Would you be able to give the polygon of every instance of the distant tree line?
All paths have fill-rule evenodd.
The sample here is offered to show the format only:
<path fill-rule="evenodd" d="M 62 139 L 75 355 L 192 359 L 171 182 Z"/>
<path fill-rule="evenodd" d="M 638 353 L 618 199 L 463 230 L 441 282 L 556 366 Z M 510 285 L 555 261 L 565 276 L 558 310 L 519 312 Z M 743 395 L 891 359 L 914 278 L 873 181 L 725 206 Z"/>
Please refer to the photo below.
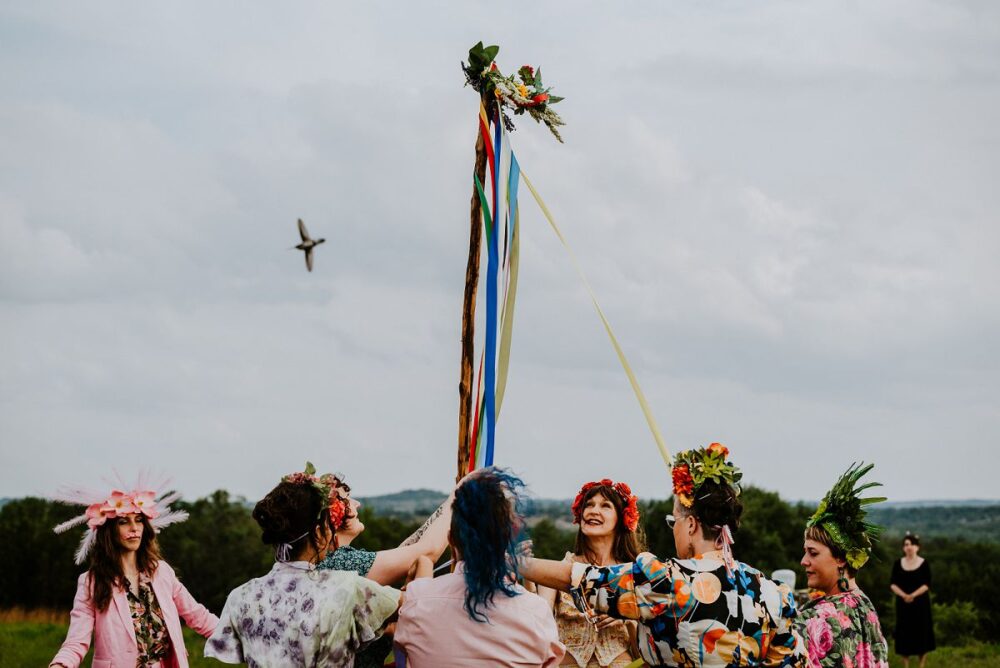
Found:
<path fill-rule="evenodd" d="M 189 521 L 167 528 L 159 537 L 163 553 L 196 598 L 218 613 L 230 591 L 243 582 L 268 572 L 274 559 L 271 550 L 260 541 L 260 532 L 245 500 L 220 490 L 204 498 L 175 505 L 191 513 Z M 76 529 L 57 537 L 50 528 L 80 512 L 75 508 L 38 498 L 13 499 L 0 508 L 0 607 L 68 609 L 73 599 L 77 577 L 84 568 L 75 566 L 72 559 L 82 531 Z M 1000 643 L 1000 618 L 995 601 L 1000 600 L 1000 543 L 944 537 L 933 531 L 933 537 L 923 537 L 922 554 L 930 561 L 933 574 L 933 596 L 941 643 L 971 639 Z M 736 556 L 769 574 L 778 567 L 796 571 L 800 588 L 805 586 L 804 574 L 798 562 L 802 554 L 802 531 L 812 507 L 784 502 L 777 494 L 749 486 L 742 495 L 745 509 L 743 526 L 736 536 Z M 889 572 L 900 551 L 901 531 L 893 525 L 859 576 L 859 584 L 878 607 L 884 628 L 891 633 L 895 606 L 889 588 Z M 374 550 L 397 545 L 418 527 L 418 519 L 377 515 L 365 506 L 359 511 L 367 529 L 352 545 Z M 674 555 L 673 537 L 663 518 L 672 510 L 672 500 L 641 503 L 643 527 L 650 552 L 664 556 Z M 530 531 L 536 556 L 559 559 L 573 544 L 574 531 L 547 516 L 534 523 Z"/>

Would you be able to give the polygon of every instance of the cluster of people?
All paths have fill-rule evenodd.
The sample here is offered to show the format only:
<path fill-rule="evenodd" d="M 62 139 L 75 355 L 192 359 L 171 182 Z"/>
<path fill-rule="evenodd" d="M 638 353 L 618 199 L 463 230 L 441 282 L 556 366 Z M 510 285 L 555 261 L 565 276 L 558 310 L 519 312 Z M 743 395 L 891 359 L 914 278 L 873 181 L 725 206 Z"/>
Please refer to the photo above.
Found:
<path fill-rule="evenodd" d="M 874 606 L 853 579 L 869 558 L 878 528 L 866 521 L 866 506 L 881 499 L 860 498 L 875 483 L 859 484 L 871 466 L 852 466 L 832 487 L 804 528 L 803 565 L 813 597 L 798 607 L 792 589 L 737 559 L 734 550 L 741 522 L 740 472 L 721 443 L 677 454 L 672 468 L 674 511 L 665 518 L 673 533 L 677 556 L 661 558 L 644 551 L 637 499 L 626 483 L 605 479 L 584 484 L 570 509 L 579 527 L 573 549 L 560 561 L 534 558 L 524 537 L 524 482 L 508 471 L 490 467 L 463 477 L 444 504 L 400 546 L 376 552 L 353 548 L 350 544 L 364 529 L 350 488 L 338 474 L 318 475 L 310 463 L 304 471 L 288 475 L 252 509 L 264 542 L 275 549 L 272 571 L 231 591 L 219 618 L 195 601 L 159 555 L 155 533 L 185 514 L 168 510 L 172 498 L 158 499 L 156 490 L 116 491 L 105 497 L 63 497 L 88 505 L 85 514 L 56 528 L 88 524 L 76 561 L 90 565 L 79 581 L 66 641 L 50 665 L 76 668 L 94 639 L 94 666 L 159 668 L 188 666 L 179 620 L 207 638 L 204 655 L 232 665 L 317 667 L 389 665 L 440 668 L 476 666 L 719 666 L 755 666 L 888 668 L 888 650 Z M 453 569 L 435 578 L 434 565 L 450 547 Z M 893 576 L 896 595 L 926 598 L 928 584 L 906 592 Z M 924 565 L 911 559 L 900 567 L 911 574 Z"/>

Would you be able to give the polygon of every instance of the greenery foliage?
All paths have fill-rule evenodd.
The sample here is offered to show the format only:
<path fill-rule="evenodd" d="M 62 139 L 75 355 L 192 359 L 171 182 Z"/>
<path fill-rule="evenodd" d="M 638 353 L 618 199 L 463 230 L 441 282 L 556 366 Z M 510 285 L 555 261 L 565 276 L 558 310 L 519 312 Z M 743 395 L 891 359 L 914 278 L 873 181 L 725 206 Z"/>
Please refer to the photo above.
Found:
<path fill-rule="evenodd" d="M 260 541 L 260 530 L 250 516 L 249 504 L 220 490 L 204 498 L 177 505 L 191 514 L 191 518 L 164 531 L 160 537 L 163 552 L 194 596 L 218 613 L 230 589 L 269 570 L 274 558 L 269 548 Z M 36 498 L 10 500 L 0 510 L 0 608 L 69 610 L 81 568 L 74 566 L 72 555 L 81 535 L 79 530 L 56 536 L 50 529 L 78 512 L 72 507 Z M 933 574 L 932 593 L 935 609 L 939 645 L 961 644 L 973 639 L 983 642 L 1000 642 L 1000 543 L 941 536 L 928 532 L 923 535 L 921 554 L 929 560 Z M 780 567 L 795 570 L 799 587 L 805 587 L 804 574 L 800 566 L 803 527 L 815 508 L 809 505 L 788 503 L 773 492 L 747 486 L 740 497 L 746 508 L 734 548 L 737 557 L 769 574 Z M 919 524 L 890 522 L 880 542 L 875 543 L 871 561 L 859 572 L 858 584 L 874 601 L 888 635 L 894 626 L 894 600 L 888 585 L 893 561 L 899 557 L 903 529 L 923 530 Z M 559 559 L 572 546 L 576 528 L 571 522 L 570 501 L 538 501 L 529 522 L 536 556 Z M 435 496 L 413 506 L 421 511 L 387 516 L 366 505 L 359 512 L 367 529 L 352 545 L 373 550 L 395 546 L 410 535 L 440 500 Z M 673 509 L 672 500 L 642 502 L 641 516 L 650 551 L 665 558 L 675 554 L 672 536 L 663 519 Z M 955 521 L 955 534 L 960 534 L 963 523 Z"/>

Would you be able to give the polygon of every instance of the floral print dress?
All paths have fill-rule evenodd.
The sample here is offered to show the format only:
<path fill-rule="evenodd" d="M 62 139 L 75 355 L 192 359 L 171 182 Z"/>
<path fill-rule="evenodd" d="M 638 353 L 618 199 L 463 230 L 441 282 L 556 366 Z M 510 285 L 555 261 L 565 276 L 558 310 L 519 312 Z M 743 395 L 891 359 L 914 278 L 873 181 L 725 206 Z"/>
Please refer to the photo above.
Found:
<path fill-rule="evenodd" d="M 737 561 L 730 577 L 721 558 L 705 558 L 661 561 L 651 554 L 643 553 L 632 563 L 603 567 L 574 565 L 574 583 L 579 582 L 572 592 L 580 610 L 602 612 L 618 618 L 639 620 L 639 650 L 644 661 L 652 666 L 663 666 L 732 668 L 750 666 L 805 668 L 807 660 L 803 641 L 791 624 L 796 614 L 794 599 L 787 586 L 767 579 L 756 569 Z"/>
<path fill-rule="evenodd" d="M 383 586 L 350 572 L 314 569 L 306 562 L 275 563 L 270 573 L 240 586 L 229 594 L 216 630 L 206 643 L 205 656 L 227 663 L 245 663 L 251 668 L 270 666 L 313 668 L 331 668 L 354 665 L 355 653 L 380 636 L 383 624 L 397 609 L 400 592 L 394 588 Z"/>
<path fill-rule="evenodd" d="M 845 593 L 817 598 L 803 605 L 796 624 L 807 642 L 810 668 L 888 668 L 888 647 L 882 633 L 878 616 L 871 602 L 861 590 L 853 590 Z"/>
<path fill-rule="evenodd" d="M 136 594 L 126 587 L 126 594 L 132 616 L 138 651 L 137 668 L 142 668 L 167 658 L 171 649 L 171 644 L 161 608 L 152 589 L 151 578 L 144 573 L 140 573 Z"/>
<path fill-rule="evenodd" d="M 377 553 L 373 551 L 346 546 L 340 546 L 317 564 L 317 568 L 344 571 L 352 571 L 363 577 L 367 576 L 377 557 Z M 393 645 L 393 640 L 390 633 L 386 633 L 359 652 L 355 658 L 355 668 L 377 668 L 383 666 L 387 657 L 392 653 Z"/>

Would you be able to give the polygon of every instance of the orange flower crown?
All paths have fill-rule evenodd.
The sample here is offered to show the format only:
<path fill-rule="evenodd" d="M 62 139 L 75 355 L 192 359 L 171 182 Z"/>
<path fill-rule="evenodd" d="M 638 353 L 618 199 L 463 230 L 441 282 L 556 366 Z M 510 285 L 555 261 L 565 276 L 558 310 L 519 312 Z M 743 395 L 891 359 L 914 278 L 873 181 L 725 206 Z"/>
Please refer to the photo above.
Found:
<path fill-rule="evenodd" d="M 720 443 L 712 443 L 706 448 L 684 451 L 677 454 L 672 470 L 673 490 L 678 500 L 687 508 L 692 507 L 696 491 L 708 480 L 721 484 L 728 484 L 739 494 L 740 490 L 739 483 L 743 473 L 727 459 L 730 450 Z"/>
<path fill-rule="evenodd" d="M 573 520 L 574 524 L 579 524 L 582 519 L 584 500 L 588 492 L 595 487 L 604 486 L 613 489 L 623 501 L 625 505 L 622 515 L 622 522 L 630 532 L 636 531 L 640 517 L 637 505 L 637 496 L 633 495 L 628 484 L 623 482 L 615 482 L 610 479 L 601 479 L 603 480 L 588 482 L 582 486 L 572 505 Z"/>

